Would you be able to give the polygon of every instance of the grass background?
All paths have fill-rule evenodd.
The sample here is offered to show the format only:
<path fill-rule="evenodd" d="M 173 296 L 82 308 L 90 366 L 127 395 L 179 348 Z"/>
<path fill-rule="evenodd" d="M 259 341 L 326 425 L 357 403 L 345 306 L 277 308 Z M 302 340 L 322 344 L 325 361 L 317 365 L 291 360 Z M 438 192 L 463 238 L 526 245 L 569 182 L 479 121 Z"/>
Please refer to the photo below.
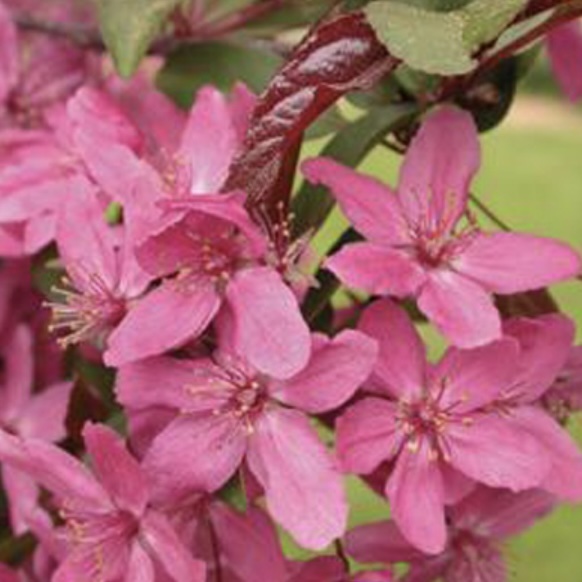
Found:
<path fill-rule="evenodd" d="M 473 190 L 488 207 L 514 229 L 562 239 L 582 252 L 582 118 L 574 108 L 553 96 L 546 75 L 542 70 L 532 84 L 536 95 L 527 94 L 517 100 L 510 116 L 503 125 L 483 136 L 483 164 Z M 582 507 L 564 506 L 534 528 L 508 545 L 506 551 L 512 580 L 516 582 L 582 582 Z M 363 487 L 355 479 L 348 482 L 352 510 L 351 520 L 354 524 L 384 519 L 388 514 L 386 504 Z M 577 321 L 578 341 L 582 341 L 582 281 L 554 286 L 553 293 L 563 310 Z M 366 159 L 360 169 L 395 185 L 399 162 L 398 157 L 385 149 L 379 148 Z M 317 248 L 321 251 L 334 241 L 336 236 L 346 225 L 339 213 L 334 213 L 317 239 Z M 430 327 L 422 330 L 434 356 L 441 350 L 442 342 Z M 571 429 L 582 446 L 582 420 L 574 417 Z M 313 142 L 306 148 L 305 155 L 315 155 L 322 144 Z M 475 210 L 482 226 L 489 228 L 492 224 Z"/>

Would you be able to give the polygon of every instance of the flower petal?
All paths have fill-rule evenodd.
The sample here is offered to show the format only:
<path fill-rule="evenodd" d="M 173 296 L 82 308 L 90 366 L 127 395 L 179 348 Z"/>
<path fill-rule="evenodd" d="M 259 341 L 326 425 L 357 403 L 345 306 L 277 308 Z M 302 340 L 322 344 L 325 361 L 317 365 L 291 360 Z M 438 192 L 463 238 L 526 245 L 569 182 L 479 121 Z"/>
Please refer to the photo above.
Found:
<path fill-rule="evenodd" d="M 203 561 L 195 559 L 183 544 L 173 527 L 164 515 L 153 511 L 148 511 L 142 521 L 142 534 L 150 552 L 162 566 L 169 578 L 175 582 L 206 582 L 206 567 Z"/>
<path fill-rule="evenodd" d="M 397 430 L 395 417 L 396 413 L 396 405 L 383 399 L 377 398 L 365 398 L 352 406 L 336 421 L 336 443 L 338 454 L 343 470 L 359 474 L 369 474 L 384 461 L 390 459 L 397 453 L 402 438 Z"/>
<path fill-rule="evenodd" d="M 405 447 L 399 455 L 395 468 L 386 485 L 386 494 L 390 501 L 392 516 L 403 535 L 413 546 L 428 554 L 438 554 L 444 550 L 447 538 L 444 509 L 444 486 L 438 462 L 432 459 L 428 442 L 423 440 L 419 449 L 412 451 Z"/>
<path fill-rule="evenodd" d="M 365 291 L 372 294 L 404 297 L 414 294 L 426 278 L 424 270 L 405 253 L 387 246 L 382 246 L 375 243 L 361 242 L 347 245 L 338 252 L 326 260 L 325 266 L 337 276 L 348 287 Z"/>
<path fill-rule="evenodd" d="M 331 340 L 323 336 L 315 336 L 310 360 L 306 367 L 290 379 L 279 384 L 271 393 L 283 402 L 311 413 L 324 412 L 338 407 L 349 399 L 370 374 L 377 356 L 377 346 L 375 341 L 362 333 L 347 329 Z"/>
<path fill-rule="evenodd" d="M 490 296 L 478 285 L 466 278 L 449 271 L 439 271 L 431 274 L 418 299 L 418 306 L 437 327 L 442 334 L 454 345 L 461 348 L 471 348 L 486 344 L 501 337 L 501 323 L 499 315 Z"/>
<path fill-rule="evenodd" d="M 210 507 L 212 524 L 220 541 L 220 547 L 231 569 L 243 581 L 252 581 L 259 571 L 270 582 L 288 582 L 286 559 L 281 550 L 276 529 L 266 514 L 257 508 L 250 507 L 245 514 L 241 514 L 220 503 L 215 503 Z"/>
<path fill-rule="evenodd" d="M 118 402 L 135 410 L 140 410 L 158 406 L 167 407 L 179 410 L 191 403 L 192 397 L 187 390 L 194 380 L 198 367 L 194 361 L 168 357 L 157 357 L 143 360 L 123 366 L 119 369 L 115 388 Z"/>
<path fill-rule="evenodd" d="M 469 477 L 491 487 L 506 488 L 515 492 L 539 486 L 547 475 L 551 465 L 547 454 L 540 443 L 514 422 L 491 414 L 480 414 L 472 417 L 471 424 L 450 424 L 447 430 L 447 450 L 450 464 Z"/>
<path fill-rule="evenodd" d="M 439 398 L 440 405 L 444 408 L 454 407 L 455 413 L 462 413 L 480 408 L 498 398 L 501 392 L 509 386 L 517 371 L 519 348 L 518 342 L 511 338 L 505 338 L 480 347 L 467 350 L 461 350 L 451 347 L 433 371 L 432 388 L 434 396 Z"/>
<path fill-rule="evenodd" d="M 503 294 L 510 294 L 544 287 L 571 278 L 581 272 L 581 258 L 569 245 L 552 239 L 523 234 L 499 232 L 479 235 L 473 241 L 453 263 L 455 269 L 478 282 L 491 292 Z"/>
<path fill-rule="evenodd" d="M 133 361 L 160 354 L 175 348 L 200 335 L 207 327 L 217 312 L 221 302 L 220 298 L 212 287 L 204 286 L 194 289 L 183 290 L 177 287 L 178 283 L 168 282 L 153 290 L 135 305 L 108 338 L 108 349 L 103 357 L 107 365 L 118 367 Z"/>
<path fill-rule="evenodd" d="M 213 492 L 224 484 L 234 473 L 240 465 L 247 448 L 247 436 L 235 418 L 226 415 L 218 416 L 208 415 L 180 416 L 170 423 L 153 441 L 144 458 L 143 467 L 150 478 L 152 485 L 152 498 L 160 503 L 173 503 L 193 493 L 204 491 Z"/>
<path fill-rule="evenodd" d="M 524 318 L 515 318 L 504 322 L 504 333 L 517 339 L 520 345 L 519 366 L 519 376 L 514 380 L 515 387 L 511 394 L 512 398 L 519 397 L 519 402 L 533 402 L 538 399 L 549 389 L 564 367 L 570 354 L 575 335 L 575 327 L 573 322 L 567 317 L 561 314 L 547 314 L 534 319 Z"/>
<path fill-rule="evenodd" d="M 476 529 L 488 536 L 499 541 L 516 535 L 533 526 L 535 522 L 550 512 L 556 505 L 556 500 L 554 496 L 540 489 L 532 489 L 518 493 L 480 486 L 472 494 L 451 510 L 451 514 L 455 524 L 460 529 Z"/>
<path fill-rule="evenodd" d="M 134 542 L 130 551 L 128 566 L 124 581 L 125 582 L 155 582 L 155 577 L 154 566 L 150 558 L 139 542 Z"/>
<path fill-rule="evenodd" d="M 310 356 L 311 340 L 309 329 L 302 316 L 295 296 L 273 269 L 266 267 L 258 267 L 240 270 L 228 285 L 226 292 L 226 297 L 233 317 L 234 329 L 234 344 L 238 353 L 244 357 L 259 370 L 276 378 L 288 378 L 305 367 Z"/>
<path fill-rule="evenodd" d="M 226 179 L 229 167 L 239 144 L 237 132 L 231 118 L 230 106 L 222 93 L 212 87 L 208 86 L 199 90 L 190 113 L 189 119 L 182 138 L 178 156 L 187 163 L 191 178 L 190 192 L 196 194 L 205 194 L 218 192 Z"/>
<path fill-rule="evenodd" d="M 381 300 L 374 303 L 366 309 L 357 328 L 378 341 L 380 350 L 373 374 L 374 385 L 389 395 L 396 397 L 419 395 L 425 384 L 425 372 L 426 352 L 423 342 L 405 311 L 389 300 Z"/>
<path fill-rule="evenodd" d="M 92 462 L 92 468 L 94 473 L 119 508 L 129 511 L 137 516 L 141 516 L 149 499 L 149 492 L 145 477 L 138 462 L 130 454 L 121 438 L 111 429 L 104 425 L 88 423 L 83 427 L 83 436 L 86 448 Z"/>
<path fill-rule="evenodd" d="M 68 409 L 69 399 L 73 385 L 71 382 L 62 382 L 45 389 L 41 392 L 34 395 L 28 403 L 18 420 L 18 430 L 20 435 L 24 437 L 36 438 L 51 442 L 57 442 L 66 436 L 65 421 Z"/>
<path fill-rule="evenodd" d="M 358 562 L 367 563 L 393 563 L 414 561 L 425 557 L 423 553 L 415 548 L 405 539 L 394 521 L 383 521 L 359 526 L 349 531 L 346 536 L 346 552 Z"/>
<path fill-rule="evenodd" d="M 87 507 L 98 509 L 102 508 L 111 510 L 111 505 L 108 494 L 104 489 L 78 460 L 57 447 L 43 441 L 33 439 L 21 440 L 0 429 L 0 460 L 27 474 L 36 482 L 60 498 L 73 503 L 78 502 Z"/>
<path fill-rule="evenodd" d="M 582 502 L 582 454 L 568 432 L 543 410 L 532 406 L 521 406 L 513 411 L 512 420 L 539 441 L 546 450 L 551 462 L 551 468 L 545 479 L 541 483 L 540 487 L 564 500 L 571 502 Z"/>
<path fill-rule="evenodd" d="M 369 240 L 377 243 L 396 244 L 408 241 L 408 229 L 397 198 L 392 190 L 387 186 L 371 177 L 359 173 L 328 158 L 321 157 L 308 160 L 303 163 L 301 168 L 303 173 L 309 181 L 315 184 L 322 184 L 331 189 L 343 212 L 357 230 Z"/>
<path fill-rule="evenodd" d="M 267 506 L 274 519 L 287 529 L 299 544 L 309 549 L 320 550 L 342 535 L 346 527 L 348 507 L 343 489 L 343 482 L 328 452 L 320 441 L 304 415 L 296 411 L 279 409 L 274 409 L 264 413 L 255 426 L 255 431 L 250 440 L 247 459 L 251 470 L 265 490 Z"/>
<path fill-rule="evenodd" d="M 546 36 L 546 45 L 552 69 L 563 91 L 570 100 L 577 101 L 582 97 L 582 72 L 579 65 L 582 60 L 582 33 L 579 22 L 575 20 L 555 28 Z"/>
<path fill-rule="evenodd" d="M 408 220 L 413 224 L 441 232 L 448 232 L 462 215 L 465 210 L 469 186 L 480 165 L 480 149 L 476 127 L 470 114 L 461 110 L 450 107 L 442 107 L 426 119 L 411 144 L 401 169 L 398 194 L 401 203 Z"/>

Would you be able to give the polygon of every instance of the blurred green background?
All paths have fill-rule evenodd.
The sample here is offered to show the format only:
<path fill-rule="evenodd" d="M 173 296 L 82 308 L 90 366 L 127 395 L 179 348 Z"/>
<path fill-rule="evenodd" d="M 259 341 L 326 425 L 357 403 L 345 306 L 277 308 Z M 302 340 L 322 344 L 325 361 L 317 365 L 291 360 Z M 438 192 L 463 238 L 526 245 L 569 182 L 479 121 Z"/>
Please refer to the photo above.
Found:
<path fill-rule="evenodd" d="M 582 252 L 582 111 L 567 103 L 557 91 L 546 65 L 542 62 L 533 71 L 523 86 L 508 118 L 497 128 L 483 135 L 483 164 L 473 191 L 492 211 L 513 229 L 563 239 Z M 527 533 L 507 546 L 507 558 L 513 582 L 582 582 L 582 507 L 564 506 Z M 388 515 L 386 503 L 364 489 L 354 478 L 349 485 L 353 524 L 379 520 Z M 577 321 L 578 342 L 582 342 L 582 280 L 553 287 L 553 293 L 563 310 Z M 377 148 L 360 167 L 362 171 L 375 175 L 391 184 L 395 183 L 400 158 L 383 148 Z M 347 223 L 335 212 L 316 241 L 320 251 L 326 248 Z M 433 357 L 441 350 L 442 342 L 433 330 L 424 325 L 423 334 L 429 343 Z M 582 446 L 582 417 L 572 419 L 571 429 Z M 309 142 L 303 153 L 307 156 L 316 155 L 324 142 Z M 487 228 L 493 225 L 474 208 L 481 225 Z"/>

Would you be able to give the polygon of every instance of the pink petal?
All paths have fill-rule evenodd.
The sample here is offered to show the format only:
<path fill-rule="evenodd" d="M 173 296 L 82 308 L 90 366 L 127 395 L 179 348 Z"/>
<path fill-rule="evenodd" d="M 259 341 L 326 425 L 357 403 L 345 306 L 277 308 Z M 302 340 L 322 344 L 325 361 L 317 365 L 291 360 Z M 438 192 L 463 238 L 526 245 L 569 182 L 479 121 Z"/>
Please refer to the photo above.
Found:
<path fill-rule="evenodd" d="M 447 539 L 444 510 L 444 486 L 438 463 L 431 458 L 428 441 L 423 440 L 419 450 L 412 452 L 405 447 L 399 455 L 394 471 L 387 482 L 385 491 L 390 501 L 392 516 L 404 537 L 415 547 L 428 554 L 435 554 L 443 552 Z"/>
<path fill-rule="evenodd" d="M 139 542 L 134 542 L 131 548 L 127 572 L 123 582 L 155 582 L 155 577 L 154 566 L 150 558 Z"/>
<path fill-rule="evenodd" d="M 62 383 L 51 386 L 36 394 L 30 400 L 18 421 L 18 430 L 21 436 L 36 438 L 51 442 L 57 442 L 66 436 L 65 421 L 68 409 L 70 395 L 73 386 L 71 382 L 62 382 Z"/>
<path fill-rule="evenodd" d="M 512 411 L 512 421 L 531 435 L 544 447 L 551 461 L 551 468 L 546 477 L 539 486 L 564 500 L 571 502 L 582 502 L 582 454 L 576 444 L 567 431 L 543 410 L 532 406 L 522 406 Z"/>
<path fill-rule="evenodd" d="M 372 294 L 404 297 L 414 294 L 426 278 L 424 270 L 405 253 L 387 246 L 382 246 L 375 243 L 361 242 L 347 245 L 334 255 L 326 260 L 325 265 L 331 271 L 348 287 L 365 291 Z"/>
<path fill-rule="evenodd" d="M 425 120 L 408 151 L 401 169 L 398 196 L 409 222 L 433 231 L 448 232 L 462 215 L 465 210 L 469 186 L 480 165 L 480 149 L 476 127 L 469 113 L 450 107 L 442 107 Z"/>
<path fill-rule="evenodd" d="M 454 345 L 461 348 L 471 348 L 486 344 L 501 337 L 501 324 L 499 315 L 490 296 L 481 287 L 470 280 L 451 271 L 434 271 L 423 288 L 418 301 L 418 306 L 437 327 L 442 334 Z"/>
<path fill-rule="evenodd" d="M 451 347 L 433 371 L 432 389 L 434 396 L 440 396 L 439 403 L 443 408 L 454 407 L 455 413 L 462 413 L 478 409 L 500 397 L 503 390 L 507 388 L 516 374 L 519 351 L 519 344 L 511 338 L 507 338 L 470 350 L 459 350 Z"/>
<path fill-rule="evenodd" d="M 500 232 L 491 234 L 478 235 L 463 253 L 453 261 L 454 268 L 483 285 L 489 291 L 502 294 L 510 294 L 544 287 L 571 278 L 581 272 L 581 257 L 567 244 L 551 239 L 522 234 Z"/>
<path fill-rule="evenodd" d="M 425 385 L 425 368 L 426 356 L 424 344 L 406 312 L 391 301 L 386 299 L 374 303 L 365 310 L 357 328 L 378 341 L 380 350 L 374 371 L 374 385 L 387 394 L 397 398 L 404 396 L 412 397 L 420 394 Z"/>
<path fill-rule="evenodd" d="M 88 423 L 83 427 L 83 436 L 87 451 L 91 459 L 93 472 L 120 509 L 126 510 L 140 517 L 148 503 L 149 493 L 145 477 L 137 461 L 130 454 L 121 438 L 108 426 Z"/>
<path fill-rule="evenodd" d="M 2 468 L 2 483 L 7 497 L 11 528 L 16 535 L 21 535 L 29 530 L 29 521 L 32 515 L 37 515 L 41 512 L 38 505 L 40 492 L 38 486 L 27 474 L 12 468 L 9 464 L 5 464 Z"/>
<path fill-rule="evenodd" d="M 402 535 L 394 521 L 383 521 L 359 526 L 349 531 L 346 536 L 346 552 L 357 561 L 363 563 L 393 563 L 414 561 L 424 557 L 422 553 L 411 545 Z"/>
<path fill-rule="evenodd" d="M 239 271 L 228 285 L 226 292 L 226 297 L 232 314 L 234 325 L 234 344 L 238 352 L 259 370 L 276 378 L 288 378 L 303 369 L 306 365 L 310 356 L 311 340 L 309 329 L 302 316 L 295 296 L 273 269 L 266 267 L 257 267 Z"/>
<path fill-rule="evenodd" d="M 510 419 L 506 420 L 493 414 L 474 415 L 470 424 L 451 424 L 447 431 L 447 451 L 451 465 L 472 479 L 492 487 L 506 488 L 515 492 L 539 486 L 546 476 L 550 468 L 550 461 L 546 452 L 538 441 Z"/>
<path fill-rule="evenodd" d="M 193 397 L 186 388 L 194 383 L 198 367 L 193 361 L 167 357 L 158 357 L 144 360 L 123 366 L 119 369 L 115 388 L 118 401 L 125 406 L 138 410 L 161 406 L 179 410 L 189 405 Z"/>
<path fill-rule="evenodd" d="M 311 413 L 324 412 L 338 407 L 349 399 L 370 374 L 377 356 L 377 345 L 375 341 L 362 333 L 350 330 L 346 330 L 331 340 L 323 336 L 314 336 L 312 354 L 307 367 L 291 378 L 270 390 L 271 394 L 283 402 Z"/>
<path fill-rule="evenodd" d="M 90 87 L 85 86 L 78 90 L 74 97 L 67 102 L 67 114 L 73 124 L 82 127 L 82 131 L 104 144 L 119 144 L 137 150 L 141 145 L 141 134 L 109 94 Z"/>
<path fill-rule="evenodd" d="M 183 544 L 176 532 L 164 515 L 150 510 L 142 519 L 142 533 L 146 546 L 150 552 L 162 566 L 169 578 L 175 582 L 206 582 L 206 568 L 204 562 L 195 559 Z"/>
<path fill-rule="evenodd" d="M 0 430 L 0 460 L 27 474 L 36 482 L 62 499 L 66 499 L 70 502 L 78 502 L 97 511 L 101 508 L 107 510 L 111 510 L 111 503 L 105 490 L 78 460 L 57 447 L 39 440 L 33 439 L 21 440 Z"/>
<path fill-rule="evenodd" d="M 25 409 L 31 396 L 34 369 L 32 339 L 31 330 L 22 323 L 15 329 L 10 337 L 5 340 L 2 355 L 4 370 L 3 386 L 1 392 L 2 396 L 0 406 L 2 421 L 7 422 L 17 420 Z"/>
<path fill-rule="evenodd" d="M 504 333 L 517 339 L 520 345 L 519 368 L 519 374 L 514 383 L 515 387 L 511 394 L 513 398 L 519 397 L 519 402 L 533 402 L 539 398 L 549 389 L 564 367 L 569 356 L 575 335 L 575 327 L 573 322 L 567 317 L 561 314 L 547 314 L 534 319 L 522 318 L 514 318 L 504 323 Z"/>
<path fill-rule="evenodd" d="M 5 564 L 0 564 L 0 582 L 20 582 L 20 578 L 18 574 L 10 569 Z"/>
<path fill-rule="evenodd" d="M 79 191 L 64 204 L 58 218 L 56 236 L 60 257 L 72 281 L 81 291 L 93 291 L 98 280 L 110 291 L 115 290 L 118 282 L 117 245 L 117 237 L 113 230 L 103 220 L 103 207 L 97 198 L 97 193 L 89 183 L 79 182 Z"/>
<path fill-rule="evenodd" d="M 479 531 L 494 539 L 501 540 L 517 535 L 530 528 L 540 519 L 549 513 L 556 505 L 555 497 L 548 493 L 538 489 L 533 489 L 517 493 L 513 493 L 509 491 L 489 488 L 481 486 L 477 490 L 458 505 L 452 509 L 452 515 L 456 526 L 462 529 L 471 529 Z"/>
<path fill-rule="evenodd" d="M 369 474 L 384 461 L 392 458 L 398 451 L 402 438 L 396 426 L 396 405 L 384 399 L 376 398 L 365 398 L 352 406 L 336 421 L 336 442 L 338 454 L 342 467 L 346 471 L 361 474 Z"/>
<path fill-rule="evenodd" d="M 582 32 L 578 21 L 573 21 L 553 29 L 546 37 L 546 45 L 552 68 L 555 75 L 563 91 L 570 100 L 576 101 L 582 97 L 582 69 L 579 65 L 582 61 Z"/>
<path fill-rule="evenodd" d="M 328 452 L 320 441 L 304 415 L 296 411 L 280 409 L 272 409 L 265 413 L 258 421 L 250 441 L 247 459 L 251 470 L 265 490 L 267 506 L 274 519 L 287 529 L 299 544 L 309 549 L 320 550 L 342 535 L 345 530 L 348 510 L 341 477 L 337 471 Z"/>
<path fill-rule="evenodd" d="M 206 286 L 184 290 L 179 287 L 179 282 L 170 281 L 153 290 L 135 305 L 108 338 L 108 349 L 105 353 L 104 358 L 107 365 L 118 367 L 133 361 L 160 354 L 175 348 L 200 335 L 208 326 L 220 306 L 220 298 L 212 287 Z"/>
<path fill-rule="evenodd" d="M 175 503 L 182 498 L 195 492 L 205 491 L 212 492 L 221 487 L 234 473 L 241 463 L 247 447 L 247 435 L 234 417 L 225 415 L 221 416 L 209 415 L 181 416 L 169 424 L 154 440 L 143 461 L 143 467 L 151 479 L 154 499 L 161 503 Z"/>
<path fill-rule="evenodd" d="M 238 137 L 231 117 L 229 105 L 222 93 L 209 86 L 199 90 L 183 135 L 178 155 L 182 159 L 188 164 L 191 175 L 191 181 L 190 192 L 197 194 L 217 193 L 226 179 L 230 164 L 239 145 Z"/>
<path fill-rule="evenodd" d="M 393 244 L 404 243 L 408 241 L 408 228 L 398 201 L 394 193 L 389 187 L 370 177 L 359 173 L 328 158 L 318 158 L 305 161 L 301 168 L 303 173 L 310 182 L 324 185 L 331 189 L 343 212 L 357 230 L 369 240 L 376 243 Z"/>
<path fill-rule="evenodd" d="M 319 556 L 304 562 L 294 562 L 291 567 L 291 572 L 287 578 L 287 582 L 344 582 L 346 579 L 345 567 L 341 559 L 335 556 Z M 385 582 L 390 582 L 391 579 L 384 579 Z"/>
<path fill-rule="evenodd" d="M 245 514 L 240 514 L 219 503 L 211 505 L 211 514 L 212 524 L 220 541 L 220 548 L 226 559 L 229 566 L 241 580 L 251 582 L 258 571 L 271 582 L 287 582 L 288 578 L 285 558 L 280 547 L 277 532 L 267 515 L 257 508 L 250 507 Z"/>
<path fill-rule="evenodd" d="M 242 144 L 247 132 L 252 113 L 256 105 L 257 99 L 256 95 L 242 82 L 237 82 L 234 86 L 231 96 L 229 105 L 230 109 L 230 116 L 237 135 L 238 143 Z"/>

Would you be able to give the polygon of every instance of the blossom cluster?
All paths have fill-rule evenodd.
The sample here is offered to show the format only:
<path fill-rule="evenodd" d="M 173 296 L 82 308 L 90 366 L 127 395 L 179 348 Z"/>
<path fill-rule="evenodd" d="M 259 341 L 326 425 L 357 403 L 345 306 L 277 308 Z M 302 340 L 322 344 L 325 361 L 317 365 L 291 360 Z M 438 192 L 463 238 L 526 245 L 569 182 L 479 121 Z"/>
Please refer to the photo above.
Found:
<path fill-rule="evenodd" d="M 275 216 L 251 205 L 244 190 L 227 189 L 227 177 L 251 123 L 256 96 L 241 83 L 227 96 L 209 85 L 200 90 L 189 112 L 182 111 L 152 84 L 157 63 L 149 61 L 132 81 L 119 80 L 101 57 L 68 42 L 17 29 L 11 12 L 20 1 L 0 3 L 0 461 L 12 535 L 33 538 L 36 546 L 16 568 L 0 567 L 0 579 L 10 582 L 258 582 L 432 582 L 501 582 L 508 577 L 501 544 L 553 510 L 559 502 L 582 502 L 582 454 L 564 427 L 571 413 L 582 409 L 582 355 L 571 319 L 562 314 L 505 318 L 496 306 L 495 297 L 539 289 L 580 275 L 581 256 L 563 242 L 529 234 L 484 231 L 467 209 L 471 183 L 480 166 L 479 136 L 471 114 L 449 104 L 428 111 L 407 150 L 396 189 L 323 156 L 302 164 L 304 179 L 327 187 L 361 238 L 326 258 L 322 264 L 348 288 L 366 294 L 356 324 L 338 317 L 325 333 L 315 331 L 302 310 L 312 279 L 314 256 L 305 237 L 293 238 L 292 220 L 282 205 Z M 356 475 L 390 505 L 391 520 L 349 528 L 345 475 Z M 421 314 L 444 335 L 450 347 L 437 363 L 429 362 L 411 313 Z M 284 553 L 277 528 L 285 529 L 299 546 L 318 553 L 307 561 L 290 560 Z M 348 558 L 374 569 L 350 571 Z M 66 18 L 90 18 L 67 7 Z M 112 393 L 103 385 L 113 376 Z M 393 565 L 408 564 L 403 575 Z"/>

